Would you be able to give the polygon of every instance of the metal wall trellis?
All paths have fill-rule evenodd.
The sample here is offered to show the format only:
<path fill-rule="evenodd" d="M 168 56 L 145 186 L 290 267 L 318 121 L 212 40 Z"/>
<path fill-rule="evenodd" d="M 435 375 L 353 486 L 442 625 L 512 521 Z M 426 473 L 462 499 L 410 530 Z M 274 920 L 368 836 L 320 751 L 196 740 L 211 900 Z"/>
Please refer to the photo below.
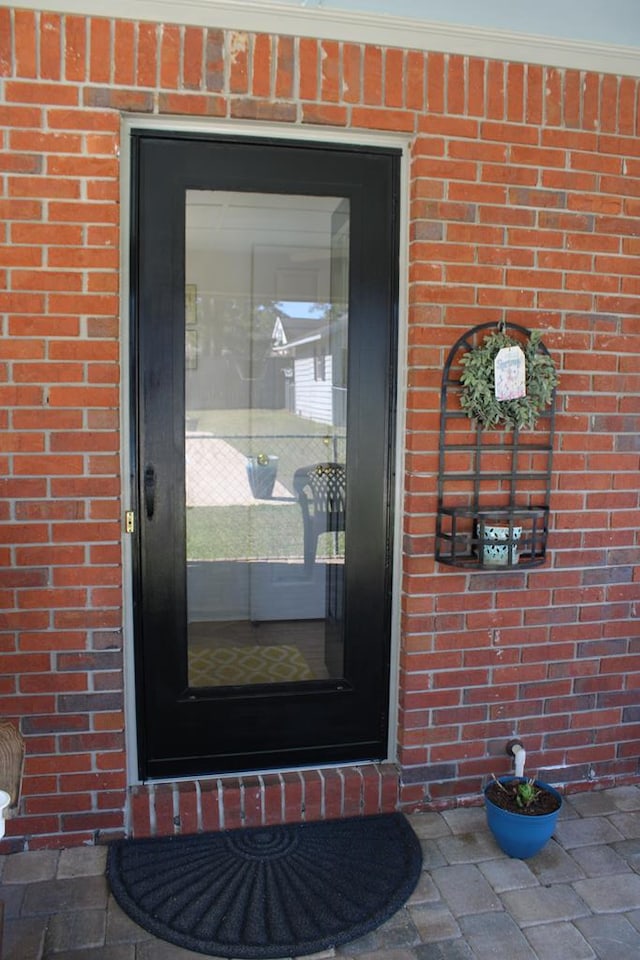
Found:
<path fill-rule="evenodd" d="M 549 521 L 549 506 L 555 419 L 555 391 L 552 405 L 541 413 L 534 432 L 503 428 L 485 429 L 467 417 L 459 402 L 461 365 L 460 358 L 467 351 L 474 348 L 495 324 L 485 323 L 475 327 L 459 338 L 449 353 L 442 377 L 438 493 L 435 558 L 443 564 L 471 568 L 521 568 L 541 565 L 545 561 Z M 531 332 L 519 325 L 508 323 L 504 326 L 519 339 L 528 338 Z M 540 342 L 539 351 L 549 353 Z"/>

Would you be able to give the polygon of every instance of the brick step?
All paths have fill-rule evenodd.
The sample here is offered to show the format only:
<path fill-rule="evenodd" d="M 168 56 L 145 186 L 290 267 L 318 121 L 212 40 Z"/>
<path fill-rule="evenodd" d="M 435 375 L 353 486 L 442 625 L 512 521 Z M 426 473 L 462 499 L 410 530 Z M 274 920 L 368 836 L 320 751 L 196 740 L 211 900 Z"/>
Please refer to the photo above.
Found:
<path fill-rule="evenodd" d="M 206 778 L 184 781 L 143 784 L 130 789 L 127 800 L 128 835 L 132 837 L 165 836 L 255 826 L 312 821 L 395 811 L 398 807 L 399 777 L 397 766 L 391 764 L 369 764 L 360 766 L 306 770 L 241 777 Z"/>

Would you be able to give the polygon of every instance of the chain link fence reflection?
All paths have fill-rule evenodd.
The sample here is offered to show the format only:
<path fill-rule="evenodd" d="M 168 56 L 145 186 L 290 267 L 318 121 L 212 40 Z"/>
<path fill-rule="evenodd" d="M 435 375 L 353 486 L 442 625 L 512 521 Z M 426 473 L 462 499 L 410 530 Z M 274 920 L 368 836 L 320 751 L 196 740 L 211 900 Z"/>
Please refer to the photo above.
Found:
<path fill-rule="evenodd" d="M 293 486 L 293 476 L 297 469 L 317 463 L 331 461 L 344 463 L 346 458 L 346 437 L 337 435 L 315 435 L 302 433 L 256 437 L 245 435 L 222 436 L 192 429 L 187 426 L 185 454 L 188 559 L 297 559 L 303 555 L 302 517 Z M 320 538 L 318 557 L 343 556 L 345 535 L 326 534 Z"/>

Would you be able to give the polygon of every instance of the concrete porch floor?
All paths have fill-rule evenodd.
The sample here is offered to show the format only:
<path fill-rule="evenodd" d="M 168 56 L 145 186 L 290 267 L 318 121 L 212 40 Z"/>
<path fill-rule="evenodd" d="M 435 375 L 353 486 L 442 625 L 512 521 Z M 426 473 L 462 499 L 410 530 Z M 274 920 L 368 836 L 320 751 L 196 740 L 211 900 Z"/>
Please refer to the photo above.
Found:
<path fill-rule="evenodd" d="M 540 854 L 527 861 L 510 860 L 498 849 L 486 827 L 482 807 L 411 815 L 409 819 L 424 847 L 424 872 L 408 904 L 377 930 L 355 942 L 315 957 L 366 960 L 629 960 L 640 955 L 640 784 L 568 796 L 554 837 Z M 55 851 L 37 851 L 0 857 L 0 898 L 5 904 L 3 960 L 196 960 L 203 957 L 150 936 L 123 913 L 110 895 L 104 874 L 106 847 L 89 847 Z"/>

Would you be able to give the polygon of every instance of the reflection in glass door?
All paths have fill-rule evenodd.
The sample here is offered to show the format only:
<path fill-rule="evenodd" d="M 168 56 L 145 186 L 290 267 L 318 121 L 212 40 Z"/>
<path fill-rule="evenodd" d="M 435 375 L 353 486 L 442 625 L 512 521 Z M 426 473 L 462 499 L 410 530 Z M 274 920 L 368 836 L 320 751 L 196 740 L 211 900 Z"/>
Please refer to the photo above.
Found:
<path fill-rule="evenodd" d="M 344 598 L 347 430 L 349 199 L 340 197 L 188 189 L 186 193 L 185 246 L 185 434 L 188 680 L 189 688 L 212 688 L 336 679 L 344 672 Z"/>

